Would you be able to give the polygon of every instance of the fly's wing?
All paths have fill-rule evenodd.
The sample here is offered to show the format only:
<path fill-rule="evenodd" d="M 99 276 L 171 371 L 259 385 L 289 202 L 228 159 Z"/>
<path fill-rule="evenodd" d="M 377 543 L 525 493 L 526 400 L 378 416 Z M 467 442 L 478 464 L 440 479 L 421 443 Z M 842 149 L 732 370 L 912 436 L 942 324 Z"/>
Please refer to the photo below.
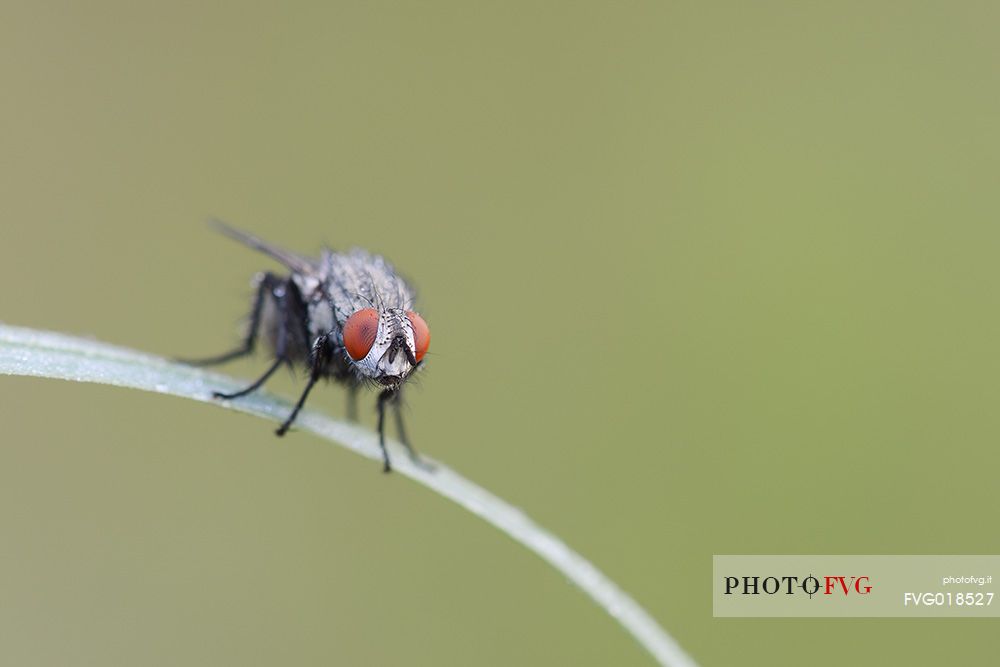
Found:
<path fill-rule="evenodd" d="M 317 267 L 313 261 L 308 258 L 292 253 L 281 248 L 270 244 L 251 234 L 235 228 L 217 219 L 213 219 L 208 222 L 213 228 L 226 236 L 242 243 L 269 256 L 293 271 L 305 275 L 316 273 Z"/>

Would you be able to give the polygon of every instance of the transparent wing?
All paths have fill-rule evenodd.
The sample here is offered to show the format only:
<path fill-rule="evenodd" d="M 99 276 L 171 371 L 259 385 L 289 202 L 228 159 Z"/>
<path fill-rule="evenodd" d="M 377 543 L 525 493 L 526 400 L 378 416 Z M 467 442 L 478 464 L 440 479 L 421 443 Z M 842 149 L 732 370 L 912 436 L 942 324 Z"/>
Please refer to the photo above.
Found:
<path fill-rule="evenodd" d="M 235 228 L 217 219 L 213 219 L 208 222 L 214 229 L 227 236 L 271 257 L 291 270 L 299 273 L 308 275 L 316 272 L 317 267 L 314 261 L 306 257 L 293 253 L 271 244 L 247 232 Z"/>

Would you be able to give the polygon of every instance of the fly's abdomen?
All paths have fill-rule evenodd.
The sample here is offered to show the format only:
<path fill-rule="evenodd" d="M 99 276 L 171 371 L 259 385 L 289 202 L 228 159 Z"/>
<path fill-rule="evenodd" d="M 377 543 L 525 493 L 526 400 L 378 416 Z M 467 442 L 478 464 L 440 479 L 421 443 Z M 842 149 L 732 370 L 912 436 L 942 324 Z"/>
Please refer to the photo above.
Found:
<path fill-rule="evenodd" d="M 307 362 L 309 358 L 310 343 L 307 328 L 307 312 L 298 289 L 291 279 L 282 279 L 266 275 L 263 280 L 270 283 L 270 287 L 263 299 L 260 324 L 263 337 L 270 351 L 276 356 L 282 352 L 285 358 L 293 362 Z"/>

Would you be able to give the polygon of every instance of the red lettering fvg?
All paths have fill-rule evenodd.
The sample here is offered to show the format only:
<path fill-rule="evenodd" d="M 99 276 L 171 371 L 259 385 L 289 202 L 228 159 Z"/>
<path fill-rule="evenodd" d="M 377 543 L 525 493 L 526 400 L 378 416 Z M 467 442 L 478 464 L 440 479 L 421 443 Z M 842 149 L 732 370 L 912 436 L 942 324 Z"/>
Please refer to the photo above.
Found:
<path fill-rule="evenodd" d="M 824 594 L 831 595 L 837 592 L 842 592 L 845 596 L 850 594 L 852 590 L 857 594 L 866 595 L 871 592 L 872 586 L 868 584 L 869 580 L 869 576 L 863 576 L 859 577 L 853 576 L 848 577 L 842 576 L 824 576 L 825 585 Z"/>

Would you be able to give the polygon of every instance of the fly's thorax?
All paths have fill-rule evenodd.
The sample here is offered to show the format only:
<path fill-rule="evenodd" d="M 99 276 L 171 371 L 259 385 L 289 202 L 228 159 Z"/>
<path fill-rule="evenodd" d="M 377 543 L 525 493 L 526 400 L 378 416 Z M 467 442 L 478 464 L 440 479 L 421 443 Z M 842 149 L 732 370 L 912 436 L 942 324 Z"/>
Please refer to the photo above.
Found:
<path fill-rule="evenodd" d="M 369 351 L 363 358 L 350 360 L 358 374 L 387 386 L 393 386 L 402 383 L 416 367 L 416 345 L 413 327 L 406 310 L 397 308 L 386 308 L 378 311 L 378 326 L 376 335 Z"/>
<path fill-rule="evenodd" d="M 406 282 L 384 258 L 360 249 L 354 249 L 346 253 L 326 252 L 322 258 L 321 271 L 325 284 L 325 289 L 341 323 L 351 314 L 362 308 L 377 306 L 381 309 L 398 308 L 412 308 L 414 297 L 413 291 Z"/>

